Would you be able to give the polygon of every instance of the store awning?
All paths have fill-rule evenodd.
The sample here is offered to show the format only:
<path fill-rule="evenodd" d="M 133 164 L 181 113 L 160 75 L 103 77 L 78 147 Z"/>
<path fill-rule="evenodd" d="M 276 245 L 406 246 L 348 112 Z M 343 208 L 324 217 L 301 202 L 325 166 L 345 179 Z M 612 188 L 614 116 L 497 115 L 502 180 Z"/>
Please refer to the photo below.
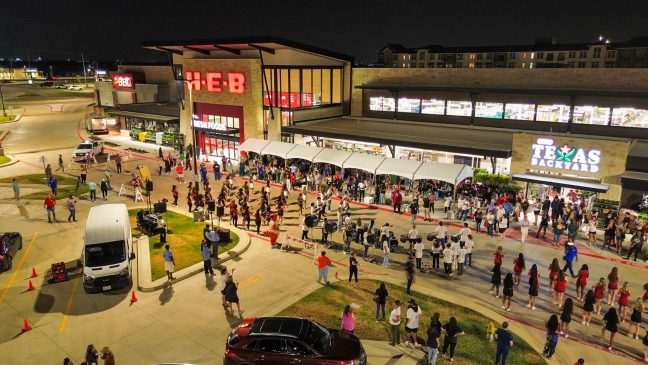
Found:
<path fill-rule="evenodd" d="M 648 173 L 643 172 L 631 171 L 626 171 L 621 178 L 623 187 L 637 190 L 648 191 Z"/>
<path fill-rule="evenodd" d="M 608 192 L 609 186 L 597 183 L 586 181 L 567 179 L 554 176 L 527 174 L 514 174 L 512 177 L 513 180 L 542 184 L 559 187 L 571 188 L 595 192 Z"/>
<path fill-rule="evenodd" d="M 355 153 L 344 162 L 343 167 L 344 169 L 351 168 L 359 169 L 374 174 L 376 170 L 382 163 L 386 158 L 382 156 L 377 156 L 365 154 Z"/>
<path fill-rule="evenodd" d="M 240 151 L 254 152 L 258 154 L 260 154 L 261 150 L 265 147 L 270 143 L 270 141 L 252 138 L 247 138 L 244 142 L 240 144 L 239 149 Z"/>
<path fill-rule="evenodd" d="M 414 180 L 421 180 L 425 179 L 443 181 L 453 185 L 456 185 L 465 179 L 473 175 L 472 170 L 469 166 L 460 164 L 439 163 L 431 162 L 424 162 L 414 174 Z"/>
<path fill-rule="evenodd" d="M 421 166 L 422 162 L 420 161 L 400 159 L 386 158 L 376 170 L 376 175 L 395 175 L 410 179 L 413 179 L 415 171 Z"/>
<path fill-rule="evenodd" d="M 262 149 L 260 154 L 265 155 L 271 155 L 279 157 L 286 159 L 288 154 L 295 146 L 294 144 L 277 141 L 271 141 Z"/>
<path fill-rule="evenodd" d="M 312 162 L 316 155 L 322 151 L 322 148 L 305 145 L 295 145 L 295 147 L 289 152 L 287 157 L 290 159 L 301 159 L 306 160 Z"/>
<path fill-rule="evenodd" d="M 330 149 L 324 149 L 314 157 L 313 162 L 318 163 L 328 163 L 342 168 L 344 162 L 353 154 L 347 151 Z"/>
<path fill-rule="evenodd" d="M 119 110 L 111 110 L 110 113 L 111 116 L 122 116 L 126 117 L 137 118 L 146 120 L 161 121 L 178 121 L 179 119 L 178 117 L 145 113 L 127 111 Z"/>

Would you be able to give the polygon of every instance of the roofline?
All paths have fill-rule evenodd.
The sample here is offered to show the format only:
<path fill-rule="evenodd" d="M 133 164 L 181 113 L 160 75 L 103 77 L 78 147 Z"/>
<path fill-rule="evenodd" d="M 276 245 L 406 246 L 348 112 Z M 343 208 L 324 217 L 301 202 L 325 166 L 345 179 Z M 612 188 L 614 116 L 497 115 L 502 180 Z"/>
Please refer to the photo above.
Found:
<path fill-rule="evenodd" d="M 275 36 L 246 36 L 244 37 L 234 37 L 216 38 L 198 39 L 178 40 L 156 41 L 145 41 L 141 42 L 141 46 L 145 48 L 154 47 L 194 45 L 217 44 L 227 45 L 225 44 L 274 43 L 281 44 L 288 47 L 333 58 L 352 63 L 354 62 L 354 57 L 341 53 L 283 38 Z"/>

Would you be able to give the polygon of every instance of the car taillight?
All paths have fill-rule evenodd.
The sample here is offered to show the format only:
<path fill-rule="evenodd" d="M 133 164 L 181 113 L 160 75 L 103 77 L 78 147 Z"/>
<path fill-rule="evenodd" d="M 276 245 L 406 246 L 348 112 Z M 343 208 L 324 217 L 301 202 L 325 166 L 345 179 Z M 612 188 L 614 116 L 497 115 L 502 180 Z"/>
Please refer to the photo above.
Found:
<path fill-rule="evenodd" d="M 234 351 L 230 350 L 226 350 L 225 352 L 225 356 L 229 358 L 233 358 L 237 356 L 236 355 Z"/>

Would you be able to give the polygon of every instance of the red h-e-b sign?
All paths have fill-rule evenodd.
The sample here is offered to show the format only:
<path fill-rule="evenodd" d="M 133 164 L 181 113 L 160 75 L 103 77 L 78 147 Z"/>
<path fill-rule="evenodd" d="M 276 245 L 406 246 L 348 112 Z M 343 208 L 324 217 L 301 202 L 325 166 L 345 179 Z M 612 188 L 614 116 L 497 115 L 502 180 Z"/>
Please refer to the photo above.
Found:
<path fill-rule="evenodd" d="M 211 71 L 206 71 L 204 79 L 200 71 L 187 71 L 185 74 L 188 86 L 191 90 L 200 91 L 205 87 L 207 91 L 214 92 L 221 92 L 226 89 L 233 94 L 241 94 L 245 93 L 245 75 L 241 72 L 229 72 L 225 73 L 226 77 L 223 78 L 223 72 Z"/>
<path fill-rule="evenodd" d="M 113 77 L 113 87 L 115 88 L 132 89 L 133 87 L 133 75 L 131 74 L 114 74 Z"/>

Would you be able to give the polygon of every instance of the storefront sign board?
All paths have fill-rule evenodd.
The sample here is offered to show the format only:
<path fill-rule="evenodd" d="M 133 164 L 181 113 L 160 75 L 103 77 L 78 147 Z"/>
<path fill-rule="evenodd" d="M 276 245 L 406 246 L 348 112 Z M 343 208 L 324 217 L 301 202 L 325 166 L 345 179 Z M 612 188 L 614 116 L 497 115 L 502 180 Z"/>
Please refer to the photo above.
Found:
<path fill-rule="evenodd" d="M 133 89 L 134 87 L 134 79 L 132 74 L 114 74 L 113 77 L 113 88 L 124 89 Z"/>

